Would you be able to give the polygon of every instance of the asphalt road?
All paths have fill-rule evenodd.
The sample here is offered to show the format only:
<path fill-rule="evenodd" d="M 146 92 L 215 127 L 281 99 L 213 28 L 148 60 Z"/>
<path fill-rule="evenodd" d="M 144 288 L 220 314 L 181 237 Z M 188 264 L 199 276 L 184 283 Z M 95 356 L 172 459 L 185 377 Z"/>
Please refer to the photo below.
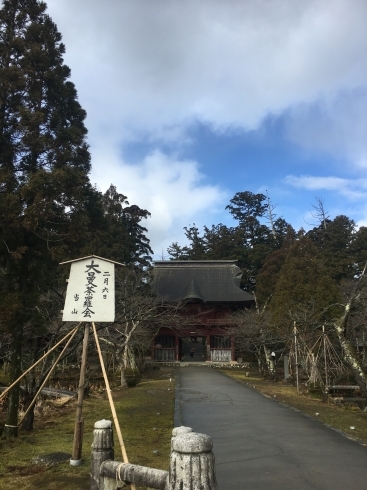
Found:
<path fill-rule="evenodd" d="M 317 421 L 260 394 L 250 388 L 240 384 L 210 367 L 180 367 L 176 406 L 176 421 L 197 431 L 209 435 L 213 438 L 219 490 L 281 490 L 311 490 L 367 490 L 367 448 L 347 438 Z"/>

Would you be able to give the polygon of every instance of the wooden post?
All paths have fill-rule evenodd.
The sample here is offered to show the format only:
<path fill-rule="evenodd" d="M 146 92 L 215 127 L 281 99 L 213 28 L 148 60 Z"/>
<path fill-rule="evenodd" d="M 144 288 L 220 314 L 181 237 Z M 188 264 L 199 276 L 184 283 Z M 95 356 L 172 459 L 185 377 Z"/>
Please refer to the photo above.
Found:
<path fill-rule="evenodd" d="M 88 350 L 89 332 L 89 325 L 88 322 L 85 326 L 84 333 L 83 345 L 78 392 L 78 396 L 76 412 L 72 457 L 70 461 L 70 465 L 75 466 L 81 466 L 81 461 L 82 445 L 83 431 L 82 412 L 84 397 L 85 381 L 85 377 L 87 361 Z"/>

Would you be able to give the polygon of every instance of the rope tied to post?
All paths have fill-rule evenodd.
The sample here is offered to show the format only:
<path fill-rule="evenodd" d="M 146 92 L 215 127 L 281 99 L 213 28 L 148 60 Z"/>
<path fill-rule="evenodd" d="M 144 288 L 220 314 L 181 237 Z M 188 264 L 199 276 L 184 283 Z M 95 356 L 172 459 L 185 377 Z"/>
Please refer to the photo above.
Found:
<path fill-rule="evenodd" d="M 117 466 L 116 475 L 116 481 L 123 481 L 121 475 L 121 470 L 123 466 L 126 463 L 120 463 L 118 467 Z"/>

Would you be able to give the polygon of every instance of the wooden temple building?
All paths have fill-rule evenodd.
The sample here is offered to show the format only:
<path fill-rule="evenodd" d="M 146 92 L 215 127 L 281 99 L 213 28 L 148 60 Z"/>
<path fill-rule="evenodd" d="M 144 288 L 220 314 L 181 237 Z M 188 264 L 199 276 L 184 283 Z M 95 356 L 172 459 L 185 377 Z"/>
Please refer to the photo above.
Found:
<path fill-rule="evenodd" d="M 232 312 L 241 308 L 248 308 L 254 304 L 254 297 L 240 288 L 242 273 L 236 262 L 231 260 L 188 261 L 156 261 L 153 270 L 153 288 L 159 297 L 168 303 L 181 302 L 183 306 L 179 314 L 183 324 L 172 326 L 168 325 L 161 328 L 158 333 L 152 346 L 152 360 L 168 362 L 190 361 L 199 362 L 228 362 L 235 361 L 235 345 L 234 338 L 231 332 L 234 326 L 231 317 Z"/>

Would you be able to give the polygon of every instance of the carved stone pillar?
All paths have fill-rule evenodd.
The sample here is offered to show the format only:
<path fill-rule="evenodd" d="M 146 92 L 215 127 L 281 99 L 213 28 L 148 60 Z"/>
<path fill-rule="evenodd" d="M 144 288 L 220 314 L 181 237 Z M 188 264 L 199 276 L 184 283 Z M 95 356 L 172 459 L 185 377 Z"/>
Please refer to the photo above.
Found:
<path fill-rule="evenodd" d="M 172 449 L 170 463 L 169 490 L 218 490 L 215 473 L 215 459 L 212 450 L 213 444 L 211 438 L 204 434 L 189 432 L 183 432 L 181 427 L 181 431 L 176 436 L 172 438 Z"/>
<path fill-rule="evenodd" d="M 91 490 L 100 490 L 100 468 L 102 463 L 107 460 L 114 460 L 113 439 L 112 422 L 108 420 L 100 420 L 95 423 L 93 437 L 91 459 Z"/>
<path fill-rule="evenodd" d="M 173 441 L 176 436 L 188 433 L 192 433 L 193 431 L 193 429 L 189 427 L 183 426 L 178 426 L 180 427 L 176 427 L 172 430 L 171 447 L 171 452 L 173 449 Z"/>

